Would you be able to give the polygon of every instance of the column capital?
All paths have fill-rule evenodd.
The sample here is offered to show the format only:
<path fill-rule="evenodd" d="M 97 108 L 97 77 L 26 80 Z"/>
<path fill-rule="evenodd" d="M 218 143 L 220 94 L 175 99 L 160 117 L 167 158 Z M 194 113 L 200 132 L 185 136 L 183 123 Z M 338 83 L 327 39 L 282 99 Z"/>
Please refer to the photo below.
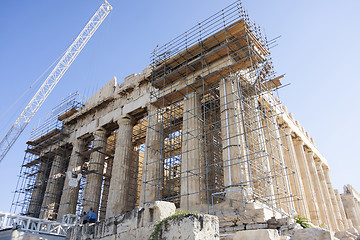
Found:
<path fill-rule="evenodd" d="M 96 129 L 95 132 L 106 132 L 107 131 L 104 127 L 100 127 Z"/>
<path fill-rule="evenodd" d="M 289 125 L 284 122 L 281 124 L 280 125 L 281 129 L 283 129 L 286 134 L 289 135 L 293 132 L 293 129 L 289 127 Z"/>
<path fill-rule="evenodd" d="M 310 155 L 314 158 L 315 155 L 311 148 L 310 148 L 306 145 L 304 143 L 304 150 L 306 154 Z"/>
<path fill-rule="evenodd" d="M 135 120 L 134 117 L 131 116 L 127 114 L 125 115 L 123 115 L 116 119 L 115 121 L 118 125 L 129 124 L 133 125 L 135 124 Z"/>
<path fill-rule="evenodd" d="M 82 139 L 77 138 L 73 140 L 72 144 L 73 148 L 77 149 L 77 151 L 81 151 L 82 147 L 83 149 L 85 145 L 85 141 Z"/>
<path fill-rule="evenodd" d="M 325 164 L 323 164 L 323 169 L 325 173 L 329 172 L 330 170 L 329 166 Z"/>
<path fill-rule="evenodd" d="M 300 137 L 295 137 L 294 139 L 293 137 L 293 141 L 294 145 L 300 145 L 304 146 L 305 145 L 303 141 Z"/>

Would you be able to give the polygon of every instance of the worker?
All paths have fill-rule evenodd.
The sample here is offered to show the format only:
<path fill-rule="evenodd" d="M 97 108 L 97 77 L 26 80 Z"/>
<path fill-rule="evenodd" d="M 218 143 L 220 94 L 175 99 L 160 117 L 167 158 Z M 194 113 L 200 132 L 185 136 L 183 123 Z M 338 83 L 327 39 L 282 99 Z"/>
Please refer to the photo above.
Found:
<path fill-rule="evenodd" d="M 93 208 L 89 208 L 91 209 L 87 212 L 87 214 L 89 217 L 89 223 L 95 223 L 97 219 L 96 213 L 93 211 Z"/>
<path fill-rule="evenodd" d="M 85 224 L 89 222 L 89 215 L 84 211 L 82 215 L 81 216 L 83 225 L 84 224 Z"/>

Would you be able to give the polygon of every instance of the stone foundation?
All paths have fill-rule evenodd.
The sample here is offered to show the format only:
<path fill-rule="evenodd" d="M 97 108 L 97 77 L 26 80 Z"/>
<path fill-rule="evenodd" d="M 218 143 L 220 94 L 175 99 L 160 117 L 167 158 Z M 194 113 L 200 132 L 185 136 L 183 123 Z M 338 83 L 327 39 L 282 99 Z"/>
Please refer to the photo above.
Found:
<path fill-rule="evenodd" d="M 175 204 L 167 202 L 157 201 L 151 204 L 146 204 L 145 207 L 139 207 L 124 214 L 115 216 L 94 224 L 86 224 L 73 227 L 68 230 L 66 239 L 71 240 L 86 240 L 90 239 L 109 240 L 119 240 L 124 239 L 128 240 L 139 239 L 137 240 L 149 239 L 155 228 L 155 224 L 175 214 Z M 219 239 L 219 222 L 216 216 L 197 214 L 188 214 L 181 216 L 172 218 L 162 224 L 157 233 L 158 239 L 173 239 L 214 240 Z"/>

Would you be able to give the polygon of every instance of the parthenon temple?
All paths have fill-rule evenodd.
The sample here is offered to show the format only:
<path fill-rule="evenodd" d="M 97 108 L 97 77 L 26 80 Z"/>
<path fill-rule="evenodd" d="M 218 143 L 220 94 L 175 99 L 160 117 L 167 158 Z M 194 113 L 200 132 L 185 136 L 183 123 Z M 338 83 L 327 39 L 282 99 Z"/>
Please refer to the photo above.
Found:
<path fill-rule="evenodd" d="M 313 139 L 280 101 L 277 94 L 282 85 L 283 75 L 276 75 L 269 50 L 272 44 L 244 11 L 240 2 L 236 2 L 163 46 L 153 50 L 151 64 L 140 73 L 127 76 L 120 85 L 115 77 L 86 101 L 81 101 L 78 94 L 72 94 L 56 107 L 48 121 L 34 131 L 28 143 L 12 207 L 24 215 L 51 220 L 62 221 L 65 216 L 79 214 L 92 208 L 102 220 L 124 213 L 144 204 L 160 200 L 174 203 L 179 209 L 218 215 L 221 224 L 224 211 L 236 209 L 240 215 L 242 211 L 259 209 L 271 217 L 279 217 L 299 215 L 310 219 L 314 225 L 324 226 L 335 232 L 353 229 L 360 231 L 360 195 L 349 185 L 345 185 L 343 195 L 333 188 L 329 174 L 330 168 L 327 161 L 317 148 Z"/>

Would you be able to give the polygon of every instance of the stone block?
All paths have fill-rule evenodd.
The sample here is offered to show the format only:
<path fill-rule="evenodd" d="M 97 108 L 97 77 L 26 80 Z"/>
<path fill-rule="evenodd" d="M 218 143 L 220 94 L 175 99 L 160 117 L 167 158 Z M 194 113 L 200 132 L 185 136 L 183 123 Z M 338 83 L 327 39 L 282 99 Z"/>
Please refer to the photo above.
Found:
<path fill-rule="evenodd" d="M 341 240 L 353 240 L 357 239 L 357 236 L 347 231 L 340 231 L 335 233 L 335 237 Z"/>
<path fill-rule="evenodd" d="M 224 227 L 220 228 L 220 232 L 225 233 L 223 232 L 229 233 L 233 233 L 239 231 L 245 230 L 245 225 L 241 225 L 237 226 L 232 226 Z"/>
<path fill-rule="evenodd" d="M 290 240 L 291 239 L 290 236 L 280 236 L 280 240 Z"/>
<path fill-rule="evenodd" d="M 100 222 L 95 225 L 94 226 L 94 238 L 99 239 L 103 237 L 103 234 L 104 222 L 102 221 Z"/>
<path fill-rule="evenodd" d="M 246 230 L 251 230 L 260 229 L 264 229 L 268 228 L 268 224 L 264 223 L 259 223 L 261 224 L 255 223 L 250 223 L 252 224 L 247 224 L 246 226 Z"/>
<path fill-rule="evenodd" d="M 150 205 L 149 208 L 153 210 L 153 218 L 152 220 L 156 222 L 159 221 L 160 221 L 165 218 L 174 214 L 176 210 L 175 204 L 170 202 L 160 201 L 156 201 Z"/>
<path fill-rule="evenodd" d="M 334 234 L 331 232 L 330 231 L 319 228 L 304 228 L 306 229 L 302 229 L 295 231 L 291 239 L 294 240 L 320 240 L 318 239 L 325 240 L 334 240 Z"/>
<path fill-rule="evenodd" d="M 183 216 L 173 219 L 166 223 L 162 227 L 162 232 L 161 239 L 173 239 L 204 240 L 211 240 L 220 239 L 219 235 L 218 220 L 217 216 L 205 215 L 194 215 L 190 214 L 190 215 Z"/>
<path fill-rule="evenodd" d="M 148 225 L 150 226 L 138 228 L 136 231 L 136 239 L 149 239 L 150 236 L 154 230 L 154 229 L 153 225 Z"/>
<path fill-rule="evenodd" d="M 116 221 L 114 217 L 113 217 L 106 219 L 103 223 L 103 231 L 102 236 L 104 237 L 116 234 L 117 228 Z"/>
<path fill-rule="evenodd" d="M 132 229 L 127 231 L 121 232 L 116 234 L 116 240 L 124 240 L 137 239 L 136 236 L 136 229 Z"/>
<path fill-rule="evenodd" d="M 250 230 L 240 231 L 235 234 L 233 238 L 233 240 L 242 240 L 246 239 L 247 240 L 280 240 L 280 236 L 278 234 L 277 230 L 271 229 L 260 229 L 256 230 Z"/>
<path fill-rule="evenodd" d="M 120 233 L 128 231 L 137 227 L 137 222 L 138 208 L 121 215 L 118 219 L 117 232 L 118 233 Z"/>
<path fill-rule="evenodd" d="M 101 240 L 116 240 L 116 234 L 108 236 L 106 236 L 100 239 Z"/>

